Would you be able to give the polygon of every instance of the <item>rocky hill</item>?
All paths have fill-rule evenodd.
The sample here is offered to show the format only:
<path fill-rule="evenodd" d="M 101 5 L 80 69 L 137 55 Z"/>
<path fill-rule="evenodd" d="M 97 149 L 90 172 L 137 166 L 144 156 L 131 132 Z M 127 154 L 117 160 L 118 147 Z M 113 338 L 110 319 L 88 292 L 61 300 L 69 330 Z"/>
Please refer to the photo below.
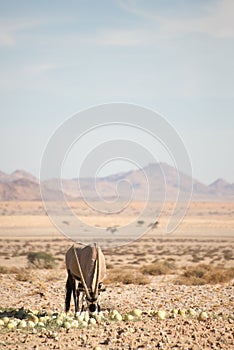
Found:
<path fill-rule="evenodd" d="M 165 163 L 153 163 L 140 170 L 134 170 L 127 172 L 114 174 L 106 177 L 94 179 L 89 177 L 78 179 L 61 179 L 63 190 L 69 199 L 75 200 L 84 196 L 89 199 L 97 200 L 101 198 L 109 199 L 114 198 L 118 195 L 122 200 L 133 198 L 133 200 L 146 200 L 148 195 L 149 200 L 163 201 L 164 197 L 168 200 L 176 200 L 179 186 L 182 195 L 187 196 L 189 192 L 191 180 L 193 184 L 193 200 L 234 200 L 234 185 L 222 179 L 218 179 L 208 186 L 180 172 L 178 179 L 177 169 Z M 23 170 L 17 170 L 11 174 L 6 174 L 0 171 L 0 200 L 4 201 L 17 200 L 41 200 L 39 181 L 37 178 Z M 43 182 L 43 184 L 47 189 L 49 199 L 54 201 L 58 197 L 56 191 L 56 179 L 50 179 Z"/>

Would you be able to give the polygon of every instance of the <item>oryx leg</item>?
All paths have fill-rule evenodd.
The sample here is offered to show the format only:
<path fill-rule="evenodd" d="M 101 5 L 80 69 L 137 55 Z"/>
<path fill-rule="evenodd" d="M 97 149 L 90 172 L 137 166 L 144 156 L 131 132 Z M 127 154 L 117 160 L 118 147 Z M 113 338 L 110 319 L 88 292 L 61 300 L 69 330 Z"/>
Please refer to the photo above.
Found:
<path fill-rule="evenodd" d="M 97 304 L 97 313 L 100 314 L 101 312 L 100 299 L 100 294 L 98 295 Z"/>
<path fill-rule="evenodd" d="M 76 314 L 79 310 L 79 303 L 78 305 L 79 300 L 76 292 L 76 282 L 75 278 L 73 278 L 73 282 L 72 287 L 73 295 L 75 310 L 75 316 Z"/>
<path fill-rule="evenodd" d="M 66 290 L 65 307 L 65 311 L 68 312 L 70 308 L 71 296 L 72 291 L 73 293 L 74 300 L 75 306 L 76 309 L 77 300 L 76 302 L 75 284 L 75 281 L 72 275 L 68 269 L 68 275 L 66 285 Z"/>
<path fill-rule="evenodd" d="M 82 284 L 78 278 L 78 285 L 76 290 L 77 302 L 76 314 L 78 315 L 80 311 L 80 304 L 81 306 L 81 312 L 82 312 L 84 308 L 83 306 L 84 292 Z"/>
<path fill-rule="evenodd" d="M 101 313 L 101 309 L 99 301 L 97 304 L 97 310 L 98 314 Z"/>
<path fill-rule="evenodd" d="M 78 286 L 76 290 L 77 298 L 77 312 L 76 310 L 77 315 L 79 314 L 80 310 L 80 304 L 81 306 L 81 312 L 85 311 L 84 310 L 85 294 L 83 290 L 82 285 L 79 281 L 78 283 Z"/>
<path fill-rule="evenodd" d="M 100 284 L 99 282 L 98 289 L 99 293 L 97 303 L 97 312 L 100 313 L 101 313 L 100 299 L 101 293 L 102 292 L 106 291 L 106 288 L 102 282 Z"/>
<path fill-rule="evenodd" d="M 76 290 L 77 304 L 75 310 L 76 317 L 79 313 L 80 309 L 79 305 L 80 299 L 80 293 L 79 289 Z"/>
<path fill-rule="evenodd" d="M 85 308 L 86 301 L 86 297 L 84 292 L 82 292 L 82 305 L 81 312 L 83 312 Z"/>

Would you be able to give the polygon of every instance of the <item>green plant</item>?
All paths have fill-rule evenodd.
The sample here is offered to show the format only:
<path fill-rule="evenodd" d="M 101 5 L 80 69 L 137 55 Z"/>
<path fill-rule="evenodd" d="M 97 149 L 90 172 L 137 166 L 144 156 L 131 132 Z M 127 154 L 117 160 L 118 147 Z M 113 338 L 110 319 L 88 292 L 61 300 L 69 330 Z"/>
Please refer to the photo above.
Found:
<path fill-rule="evenodd" d="M 50 254 L 45 252 L 40 251 L 38 252 L 29 252 L 27 256 L 27 257 L 30 267 L 39 268 L 43 268 L 50 269 L 54 267 L 55 267 L 55 261 L 54 257 Z"/>

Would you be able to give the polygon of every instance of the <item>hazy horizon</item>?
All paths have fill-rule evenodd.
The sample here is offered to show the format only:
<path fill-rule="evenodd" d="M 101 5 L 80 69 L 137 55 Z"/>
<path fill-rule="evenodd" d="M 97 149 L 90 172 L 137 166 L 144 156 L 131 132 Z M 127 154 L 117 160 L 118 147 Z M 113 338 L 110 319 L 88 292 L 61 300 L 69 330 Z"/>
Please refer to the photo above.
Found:
<path fill-rule="evenodd" d="M 139 170 L 140 170 L 133 166 L 131 169 L 130 167 L 125 169 L 124 168 L 119 171 L 109 170 L 102 174 L 102 172 L 100 175 L 98 174 L 97 178 L 105 178 L 110 176 L 114 176 L 120 174 L 124 174 L 128 172 Z M 27 173 L 37 178 L 37 179 L 41 179 L 37 176 L 37 174 L 31 172 L 26 169 L 18 169 L 20 168 L 16 169 L 11 172 L 6 172 L 1 169 L 0 168 L 0 172 L 2 172 L 7 175 L 11 175 L 15 173 L 15 172 L 22 171 Z M 209 185 L 213 183 L 218 180 L 222 180 L 226 181 L 231 184 L 234 184 L 234 182 L 230 182 L 222 176 L 217 177 L 219 178 L 212 179 L 214 180 L 209 183 L 206 183 L 201 180 L 201 179 L 193 177 L 193 179 L 202 183 L 206 185 Z M 62 177 L 62 179 L 69 180 L 76 179 L 78 178 L 75 174 L 74 176 L 68 177 Z M 173 167 L 173 165 L 165 162 L 159 162 L 160 165 L 161 164 L 169 165 L 169 166 Z M 157 163 L 151 164 L 153 163 L 150 163 L 145 166 L 156 165 Z M 90 177 L 92 178 L 92 176 L 87 175 L 87 178 Z M 49 180 L 53 178 L 49 178 L 45 180 Z"/>

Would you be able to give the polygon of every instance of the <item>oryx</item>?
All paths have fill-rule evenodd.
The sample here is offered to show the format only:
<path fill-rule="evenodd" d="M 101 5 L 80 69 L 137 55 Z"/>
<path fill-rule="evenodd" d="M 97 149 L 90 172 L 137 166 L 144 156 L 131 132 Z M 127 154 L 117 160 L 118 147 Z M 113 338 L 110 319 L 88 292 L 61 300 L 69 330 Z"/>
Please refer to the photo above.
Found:
<path fill-rule="evenodd" d="M 75 248 L 74 245 L 67 251 L 65 259 L 68 275 L 66 284 L 66 288 L 65 311 L 68 312 L 70 308 L 71 293 L 73 293 L 74 302 L 75 306 L 75 313 L 79 312 L 79 301 L 80 293 L 83 293 L 83 297 L 82 310 L 83 312 L 85 301 L 87 305 L 90 312 L 100 311 L 100 306 L 98 300 L 99 292 L 105 289 L 102 288 L 102 283 L 105 277 L 106 273 L 106 267 L 105 258 L 100 248 L 95 245 L 94 246 L 88 245 L 82 248 Z M 78 282 L 78 288 L 76 288 L 76 279 Z"/>

